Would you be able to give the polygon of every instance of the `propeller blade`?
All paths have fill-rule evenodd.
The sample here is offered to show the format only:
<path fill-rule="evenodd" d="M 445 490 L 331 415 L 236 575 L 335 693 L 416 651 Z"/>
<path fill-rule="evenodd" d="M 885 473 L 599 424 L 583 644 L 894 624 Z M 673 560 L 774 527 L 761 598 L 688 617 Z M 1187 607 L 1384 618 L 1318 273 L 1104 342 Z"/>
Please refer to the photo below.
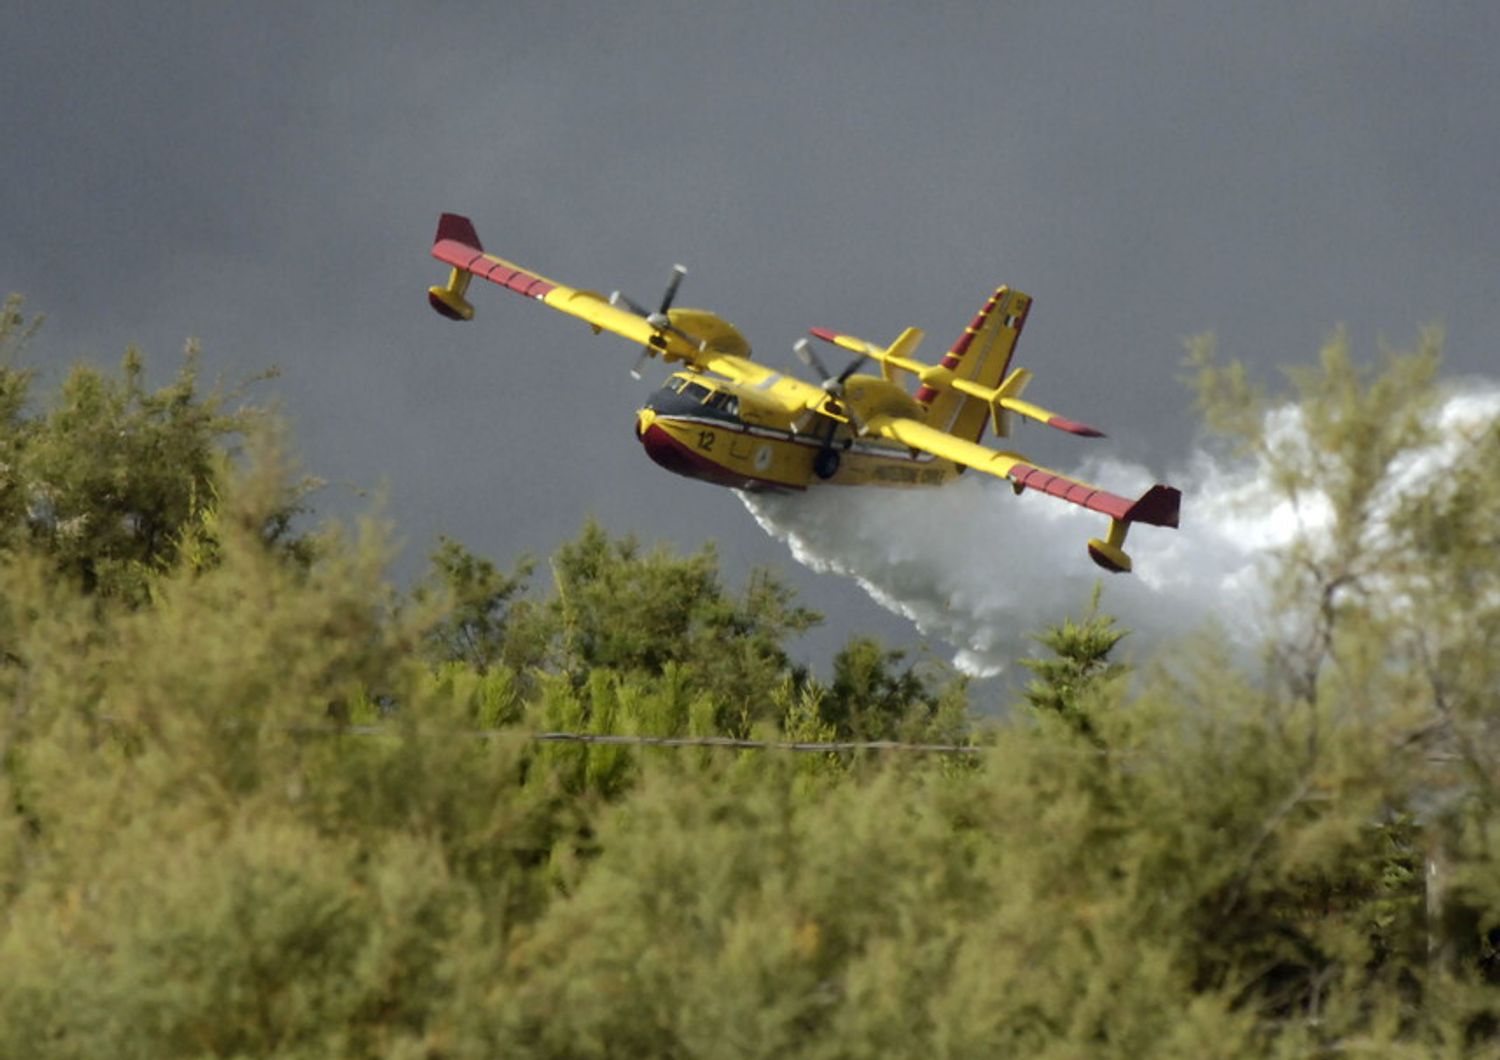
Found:
<path fill-rule="evenodd" d="M 608 301 L 612 305 L 623 305 L 631 311 L 640 316 L 646 318 L 650 317 L 650 312 L 616 289 L 611 294 Z"/>
<path fill-rule="evenodd" d="M 682 264 L 674 264 L 671 277 L 660 304 L 658 312 L 664 314 L 671 308 L 679 287 L 688 270 Z"/>
<path fill-rule="evenodd" d="M 630 371 L 631 376 L 638 381 L 643 378 L 642 368 L 652 356 L 654 351 L 649 346 L 645 346 Z"/>
<path fill-rule="evenodd" d="M 808 341 L 804 338 L 794 343 L 793 349 L 798 358 L 809 368 L 818 374 L 823 381 L 831 380 L 831 375 L 816 354 Z"/>
<path fill-rule="evenodd" d="M 864 361 L 870 356 L 866 353 L 862 353 L 854 357 L 837 378 L 837 382 L 841 385 L 846 382 L 856 369 L 862 365 Z"/>

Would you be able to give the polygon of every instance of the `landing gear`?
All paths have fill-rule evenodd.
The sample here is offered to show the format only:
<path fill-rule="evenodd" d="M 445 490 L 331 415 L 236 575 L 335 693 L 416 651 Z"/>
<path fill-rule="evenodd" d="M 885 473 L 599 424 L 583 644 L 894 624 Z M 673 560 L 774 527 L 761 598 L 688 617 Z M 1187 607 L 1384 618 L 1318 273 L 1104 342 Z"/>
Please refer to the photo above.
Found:
<path fill-rule="evenodd" d="M 837 474 L 840 464 L 840 455 L 837 451 L 826 447 L 820 449 L 814 459 L 813 466 L 814 473 L 822 480 L 829 480 Z"/>

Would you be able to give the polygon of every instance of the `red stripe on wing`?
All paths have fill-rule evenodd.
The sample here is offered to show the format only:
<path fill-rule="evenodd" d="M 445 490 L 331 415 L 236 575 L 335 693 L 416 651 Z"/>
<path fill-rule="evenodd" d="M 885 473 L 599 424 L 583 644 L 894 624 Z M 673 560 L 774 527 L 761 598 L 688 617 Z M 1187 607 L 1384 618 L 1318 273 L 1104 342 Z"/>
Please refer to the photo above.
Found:
<path fill-rule="evenodd" d="M 541 298 L 554 289 L 556 285 L 534 274 L 506 263 L 483 257 L 480 264 L 475 266 L 473 270 L 475 274 L 521 294 L 531 297 Z"/>
<path fill-rule="evenodd" d="M 1105 437 L 1104 433 L 1097 429 L 1077 421 L 1071 420 L 1058 415 L 1053 415 L 1047 421 L 1047 425 L 1074 434 L 1089 437 Z"/>
<path fill-rule="evenodd" d="M 453 239 L 441 239 L 433 244 L 432 256 L 452 266 L 471 272 L 475 275 L 528 297 L 541 298 L 556 288 L 555 284 L 537 275 L 490 257 L 473 247 Z"/>
<path fill-rule="evenodd" d="M 1107 515 L 1113 519 L 1125 519 L 1134 502 L 1128 499 L 1101 489 L 1097 489 L 1064 477 L 1053 474 L 1024 463 L 1016 463 L 1007 476 L 1025 488 L 1034 489 Z"/>
<path fill-rule="evenodd" d="M 431 251 L 432 256 L 445 263 L 469 271 L 476 261 L 484 259 L 483 252 L 471 246 L 452 239 L 440 239 L 434 243 Z"/>

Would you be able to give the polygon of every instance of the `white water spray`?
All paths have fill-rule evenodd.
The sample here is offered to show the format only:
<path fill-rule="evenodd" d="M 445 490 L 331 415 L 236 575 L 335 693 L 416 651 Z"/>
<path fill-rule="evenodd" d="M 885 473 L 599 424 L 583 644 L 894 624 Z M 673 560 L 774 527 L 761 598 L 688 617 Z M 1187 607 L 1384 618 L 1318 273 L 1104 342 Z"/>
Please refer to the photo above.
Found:
<path fill-rule="evenodd" d="M 765 531 L 788 544 L 796 560 L 814 571 L 853 577 L 880 605 L 911 620 L 921 632 L 955 647 L 954 665 L 973 675 L 990 676 L 1033 649 L 1029 634 L 1084 609 L 1096 583 L 1104 582 L 1101 606 L 1131 630 L 1135 647 L 1150 647 L 1214 621 L 1244 647 L 1260 643 L 1265 627 L 1264 566 L 1275 551 L 1302 535 L 1317 535 L 1327 524 L 1330 510 L 1320 497 L 1304 498 L 1296 508 L 1273 492 L 1267 468 L 1253 461 L 1232 461 L 1199 451 L 1184 470 L 1166 478 L 1183 491 L 1182 528 L 1170 530 L 1143 525 L 1133 527 L 1127 547 L 1135 562 L 1133 575 L 1105 575 L 1088 559 L 1084 543 L 1104 530 L 1103 516 L 1029 491 L 1014 497 L 1008 484 L 973 472 L 940 489 L 898 490 L 824 488 L 797 495 L 739 494 Z M 1445 401 L 1438 418 L 1442 439 L 1407 462 L 1425 472 L 1451 462 L 1465 438 L 1500 415 L 1500 386 L 1487 384 Z M 1133 497 L 1154 481 L 1146 468 L 1107 459 L 1086 464 L 1078 476 Z M 1300 432 L 1300 420 L 1290 407 L 1270 412 L 1272 432 Z M 1398 467 L 1392 475 L 1395 489 L 1421 478 Z"/>

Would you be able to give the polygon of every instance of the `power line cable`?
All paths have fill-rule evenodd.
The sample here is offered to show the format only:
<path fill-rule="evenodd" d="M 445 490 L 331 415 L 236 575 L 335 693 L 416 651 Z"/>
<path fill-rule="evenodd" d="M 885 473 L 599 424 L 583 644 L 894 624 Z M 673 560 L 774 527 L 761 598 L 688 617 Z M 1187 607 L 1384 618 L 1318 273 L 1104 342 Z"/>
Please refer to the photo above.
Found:
<path fill-rule="evenodd" d="M 528 740 L 541 743 L 575 743 L 589 745 L 642 746 L 677 748 L 699 747 L 738 750 L 765 750 L 801 753 L 830 753 L 860 751 L 888 751 L 935 754 L 973 755 L 985 752 L 985 747 L 947 743 L 912 743 L 896 741 L 786 741 L 704 736 L 692 737 L 676 737 L 549 731 L 524 735 Z M 336 726 L 289 726 L 286 731 L 308 735 L 343 735 L 366 736 L 394 735 L 398 732 L 384 726 L 364 725 Z M 460 734 L 482 739 L 512 735 L 515 730 L 499 729 L 462 730 Z"/>

